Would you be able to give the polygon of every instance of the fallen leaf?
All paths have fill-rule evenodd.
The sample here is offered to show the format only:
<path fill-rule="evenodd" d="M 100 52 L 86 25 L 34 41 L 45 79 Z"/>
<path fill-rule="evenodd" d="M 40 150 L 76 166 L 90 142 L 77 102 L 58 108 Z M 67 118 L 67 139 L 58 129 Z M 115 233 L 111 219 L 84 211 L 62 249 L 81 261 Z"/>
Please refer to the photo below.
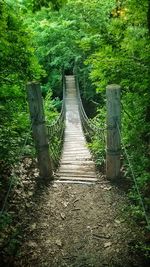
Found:
<path fill-rule="evenodd" d="M 27 203 L 25 204 L 27 208 L 30 208 L 32 204 L 31 203 Z"/>
<path fill-rule="evenodd" d="M 30 227 L 31 230 L 35 230 L 36 228 L 36 223 L 33 223 Z"/>
<path fill-rule="evenodd" d="M 52 186 L 53 188 L 57 188 L 59 186 L 57 184 L 53 184 Z"/>
<path fill-rule="evenodd" d="M 121 221 L 116 219 L 115 222 L 117 224 L 121 224 Z"/>
<path fill-rule="evenodd" d="M 111 242 L 108 242 L 104 243 L 104 248 L 110 247 L 112 244 Z"/>
<path fill-rule="evenodd" d="M 45 244 L 49 245 L 50 243 L 51 245 L 51 240 L 49 239 L 45 241 Z"/>
<path fill-rule="evenodd" d="M 37 243 L 33 241 L 29 241 L 28 244 L 29 247 L 37 247 Z"/>
<path fill-rule="evenodd" d="M 62 213 L 60 215 L 63 220 L 65 219 L 65 215 L 66 214 Z"/>
<path fill-rule="evenodd" d="M 39 176 L 39 172 L 37 171 L 35 171 L 34 174 L 35 177 L 38 177 Z"/>
<path fill-rule="evenodd" d="M 49 226 L 48 223 L 43 223 L 40 225 L 44 228 Z"/>
<path fill-rule="evenodd" d="M 70 202 L 65 202 L 63 203 L 64 207 L 67 207 L 69 203 Z"/>
<path fill-rule="evenodd" d="M 109 187 L 105 187 L 102 189 L 109 191 L 113 188 L 111 186 Z"/>
<path fill-rule="evenodd" d="M 56 242 L 55 242 L 58 247 L 62 247 L 62 243 L 61 240 L 56 240 Z"/>
<path fill-rule="evenodd" d="M 28 194 L 29 197 L 33 195 L 33 192 L 29 191 Z"/>

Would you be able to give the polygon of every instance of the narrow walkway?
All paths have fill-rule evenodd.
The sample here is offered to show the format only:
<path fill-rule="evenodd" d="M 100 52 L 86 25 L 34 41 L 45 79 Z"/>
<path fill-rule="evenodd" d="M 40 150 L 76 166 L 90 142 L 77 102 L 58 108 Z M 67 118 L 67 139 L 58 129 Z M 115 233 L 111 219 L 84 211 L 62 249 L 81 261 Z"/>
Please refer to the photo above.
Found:
<path fill-rule="evenodd" d="M 64 143 L 62 156 L 61 160 L 60 167 L 57 173 L 58 178 L 57 182 L 70 183 L 84 183 L 89 184 L 94 183 L 97 181 L 94 162 L 92 160 L 91 155 L 87 147 L 81 124 L 78 108 L 78 104 L 77 95 L 74 76 L 66 76 L 66 102 L 65 100 L 66 106 L 66 123 Z"/>

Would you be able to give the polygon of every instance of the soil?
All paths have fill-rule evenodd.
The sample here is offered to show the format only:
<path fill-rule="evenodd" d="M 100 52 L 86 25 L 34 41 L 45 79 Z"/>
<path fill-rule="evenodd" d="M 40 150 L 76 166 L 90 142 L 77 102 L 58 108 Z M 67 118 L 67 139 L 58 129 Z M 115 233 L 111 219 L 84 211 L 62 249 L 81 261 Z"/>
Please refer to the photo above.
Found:
<path fill-rule="evenodd" d="M 129 203 L 127 198 L 123 192 L 106 180 L 105 176 L 101 175 L 98 183 L 93 185 L 71 184 L 61 184 L 53 183 L 46 186 L 42 185 L 33 187 L 33 182 L 28 195 L 31 195 L 25 205 L 27 209 L 20 211 L 22 219 L 21 227 L 22 229 L 22 241 L 18 248 L 17 254 L 13 260 L 13 266 L 17 267 L 65 267 L 101 267 L 105 266 L 110 267 L 144 267 L 140 255 L 135 254 L 131 247 L 143 238 L 137 226 L 127 214 L 126 210 Z M 11 264 L 6 266 L 12 266 Z"/>
<path fill-rule="evenodd" d="M 38 171 L 36 168 L 36 162 L 29 158 L 25 158 L 20 165 L 15 175 L 19 175 L 8 201 L 7 212 L 12 217 L 12 221 L 1 231 L 0 238 L 0 267 L 61 267 L 65 266 L 70 267 L 143 267 L 150 266 L 143 261 L 143 256 L 138 254 L 135 248 L 144 238 L 142 232 L 142 228 L 135 223 L 127 210 L 130 203 L 123 189 L 120 190 L 117 186 L 106 180 L 105 176 L 98 174 L 99 182 L 92 185 L 80 184 L 63 184 L 54 182 L 44 185 L 38 178 Z"/>

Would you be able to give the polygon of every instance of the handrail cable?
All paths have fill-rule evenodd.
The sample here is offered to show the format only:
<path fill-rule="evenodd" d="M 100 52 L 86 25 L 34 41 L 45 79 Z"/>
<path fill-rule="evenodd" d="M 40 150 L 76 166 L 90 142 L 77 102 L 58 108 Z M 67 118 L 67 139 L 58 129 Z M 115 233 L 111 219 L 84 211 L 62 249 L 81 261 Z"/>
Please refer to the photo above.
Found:
<path fill-rule="evenodd" d="M 88 117 L 84 109 L 80 93 L 78 77 L 77 71 L 77 67 L 75 70 L 75 77 L 77 92 L 78 102 L 79 106 L 79 110 L 81 121 L 83 128 L 86 131 L 84 132 L 88 132 L 88 134 L 92 135 L 92 132 L 94 135 L 97 131 L 97 133 L 103 135 L 104 137 L 104 134 L 105 128 L 101 128 L 96 126 Z"/>
<path fill-rule="evenodd" d="M 150 229 L 150 224 L 145 208 L 143 200 L 139 189 L 136 177 L 134 173 L 132 165 L 130 160 L 129 155 L 125 146 L 124 141 L 123 143 L 121 132 L 118 124 L 117 122 L 117 127 L 120 137 L 120 138 L 122 142 L 122 146 L 124 150 L 129 166 L 129 167 L 131 171 L 132 176 L 135 186 L 139 199 L 140 204 L 143 211 L 144 216 L 145 218 L 145 220 L 149 229 Z"/>
<path fill-rule="evenodd" d="M 63 141 L 63 137 L 65 125 L 65 94 L 66 88 L 64 72 L 62 74 L 63 96 L 62 105 L 61 111 L 58 117 L 52 124 L 47 125 L 49 141 L 50 156 L 52 160 L 53 169 L 55 170 L 58 167 L 61 151 Z"/>
<path fill-rule="evenodd" d="M 0 216 L 3 214 L 6 207 L 7 202 L 10 194 L 13 183 L 13 176 L 12 174 L 10 182 L 9 187 L 6 194 L 2 208 L 0 212 Z M 22 156 L 26 145 L 28 140 L 31 133 L 30 133 L 32 126 L 31 124 L 29 131 L 29 132 L 26 136 L 25 140 L 22 147 L 21 146 L 20 152 L 18 158 L 20 159 Z"/>
<path fill-rule="evenodd" d="M 63 73 L 63 98 L 61 111 L 59 115 L 53 123 L 46 126 L 49 128 L 57 125 L 59 121 L 61 121 L 62 118 L 63 120 L 65 108 L 65 78 Z"/>

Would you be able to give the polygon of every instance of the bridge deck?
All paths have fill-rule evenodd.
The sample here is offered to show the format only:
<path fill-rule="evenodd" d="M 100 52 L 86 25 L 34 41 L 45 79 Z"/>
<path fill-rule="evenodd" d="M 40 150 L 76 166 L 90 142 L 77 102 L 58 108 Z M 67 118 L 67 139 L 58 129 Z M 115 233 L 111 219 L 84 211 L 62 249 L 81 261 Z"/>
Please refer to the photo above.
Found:
<path fill-rule="evenodd" d="M 84 183 L 89 184 L 93 183 L 97 181 L 94 162 L 92 160 L 91 155 L 87 147 L 81 124 L 78 108 L 78 104 L 77 95 L 74 76 L 66 76 L 66 101 L 65 99 L 66 107 L 66 122 L 64 142 L 62 156 L 59 169 L 57 173 L 58 178 L 57 182 L 72 183 Z"/>

